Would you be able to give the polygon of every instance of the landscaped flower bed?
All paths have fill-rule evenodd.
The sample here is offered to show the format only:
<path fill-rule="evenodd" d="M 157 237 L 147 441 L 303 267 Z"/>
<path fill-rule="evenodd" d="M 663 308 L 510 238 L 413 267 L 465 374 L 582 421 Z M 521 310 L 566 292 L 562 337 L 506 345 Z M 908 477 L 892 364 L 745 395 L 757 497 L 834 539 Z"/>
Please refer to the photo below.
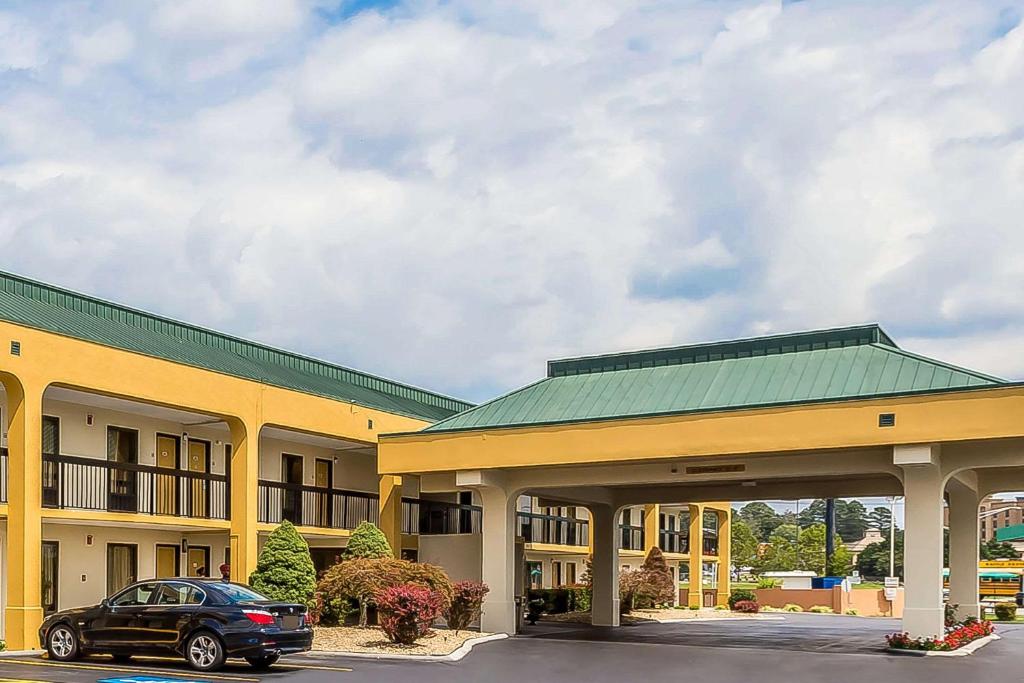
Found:
<path fill-rule="evenodd" d="M 898 633 L 887 635 L 887 641 L 890 648 L 903 650 L 948 651 L 955 650 L 971 642 L 990 635 L 995 631 L 991 622 L 969 619 L 964 622 L 948 628 L 944 638 L 911 638 L 907 633 Z"/>

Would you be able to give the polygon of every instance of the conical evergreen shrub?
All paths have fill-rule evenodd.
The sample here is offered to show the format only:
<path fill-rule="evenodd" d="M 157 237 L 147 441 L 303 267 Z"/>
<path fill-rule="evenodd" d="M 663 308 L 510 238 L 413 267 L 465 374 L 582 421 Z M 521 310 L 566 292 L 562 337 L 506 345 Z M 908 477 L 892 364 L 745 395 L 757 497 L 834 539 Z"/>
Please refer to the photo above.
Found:
<path fill-rule="evenodd" d="M 316 573 L 310 554 L 308 545 L 291 522 L 285 521 L 271 533 L 259 555 L 256 568 L 249 578 L 249 583 L 252 588 L 271 599 L 304 604 L 312 607 L 314 593 L 316 588 Z"/>

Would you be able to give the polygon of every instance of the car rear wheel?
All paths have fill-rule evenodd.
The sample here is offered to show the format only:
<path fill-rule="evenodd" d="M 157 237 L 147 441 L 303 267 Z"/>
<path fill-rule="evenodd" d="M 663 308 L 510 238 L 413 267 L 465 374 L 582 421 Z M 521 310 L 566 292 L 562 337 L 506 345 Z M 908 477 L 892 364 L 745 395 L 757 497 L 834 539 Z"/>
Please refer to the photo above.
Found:
<path fill-rule="evenodd" d="M 210 632 L 203 631 L 193 635 L 188 641 L 185 650 L 185 655 L 189 664 L 193 669 L 201 671 L 213 671 L 218 669 L 225 663 L 226 655 L 223 646 L 218 638 Z"/>
<path fill-rule="evenodd" d="M 260 669 L 266 669 L 274 665 L 279 660 L 280 656 L 278 655 L 267 655 L 269 656 L 255 657 L 247 657 L 246 660 L 253 668 Z"/>
<path fill-rule="evenodd" d="M 60 661 L 69 661 L 77 658 L 79 653 L 79 645 L 77 636 L 72 628 L 61 623 L 53 628 L 48 635 L 46 644 L 48 653 L 51 658 Z"/>

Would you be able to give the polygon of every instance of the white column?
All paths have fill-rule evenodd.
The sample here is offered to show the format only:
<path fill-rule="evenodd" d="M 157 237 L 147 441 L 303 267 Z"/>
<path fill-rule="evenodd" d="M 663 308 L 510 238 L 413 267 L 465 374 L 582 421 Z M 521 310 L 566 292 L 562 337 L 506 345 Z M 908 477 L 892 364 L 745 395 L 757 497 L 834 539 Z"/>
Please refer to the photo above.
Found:
<path fill-rule="evenodd" d="M 943 546 L 943 488 L 937 446 L 910 446 L 894 448 L 894 463 L 903 467 L 904 474 L 905 512 L 904 565 L 905 599 L 903 630 L 913 637 L 941 637 L 944 631 L 944 615 L 942 594 Z"/>
<path fill-rule="evenodd" d="M 979 520 L 978 516 L 979 496 L 976 492 L 965 486 L 954 484 L 949 487 L 950 573 L 950 588 L 949 603 L 958 605 L 957 615 L 961 618 L 971 617 L 980 618 L 979 599 Z"/>
<path fill-rule="evenodd" d="M 592 624 L 604 626 L 618 626 L 620 622 L 618 581 L 618 529 L 616 511 L 612 506 L 602 505 L 590 508 L 593 537 L 592 584 Z"/>
<path fill-rule="evenodd" d="M 479 492 L 482 509 L 482 580 L 490 589 L 484 600 L 481 619 L 481 630 L 485 632 L 514 634 L 516 622 L 515 605 L 515 537 L 516 533 L 514 501 L 506 492 L 500 473 L 473 471 L 465 472 L 459 471 L 456 477 L 457 486 L 473 488 Z"/>

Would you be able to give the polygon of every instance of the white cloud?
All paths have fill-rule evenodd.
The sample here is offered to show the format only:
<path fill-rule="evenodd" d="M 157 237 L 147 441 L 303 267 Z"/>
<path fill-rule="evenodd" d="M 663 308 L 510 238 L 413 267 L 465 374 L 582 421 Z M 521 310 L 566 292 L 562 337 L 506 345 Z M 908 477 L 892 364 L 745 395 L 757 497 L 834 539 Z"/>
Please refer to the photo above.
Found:
<path fill-rule="evenodd" d="M 86 33 L 77 33 L 70 37 L 70 53 L 72 61 L 64 67 L 64 81 L 75 84 L 81 83 L 93 69 L 115 64 L 128 58 L 135 45 L 134 35 L 121 21 L 113 21 Z"/>
<path fill-rule="evenodd" d="M 22 71 L 0 72 L 0 265 L 12 270 L 479 400 L 540 375 L 549 357 L 879 319 L 909 348 L 1010 377 L 1024 377 L 1019 341 L 1024 327 L 1024 235 L 1018 225 L 1024 210 L 1024 28 L 1005 25 L 1003 6 L 984 3 L 693 3 L 411 3 L 383 13 L 367 11 L 330 26 L 309 3 L 248 2 L 68 5 L 53 13 L 0 15 L 0 35 L 41 36 L 14 49 L 0 40 L 0 57 Z"/>

